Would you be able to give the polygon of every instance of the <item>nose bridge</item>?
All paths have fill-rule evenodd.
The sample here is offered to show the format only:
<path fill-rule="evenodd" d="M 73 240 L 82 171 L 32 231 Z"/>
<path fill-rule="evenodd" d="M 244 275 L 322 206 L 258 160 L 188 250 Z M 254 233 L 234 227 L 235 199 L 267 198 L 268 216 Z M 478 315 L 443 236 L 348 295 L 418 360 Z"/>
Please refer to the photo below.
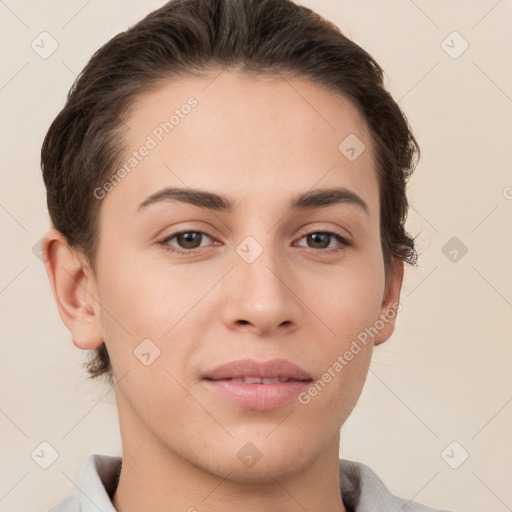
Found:
<path fill-rule="evenodd" d="M 249 323 L 262 333 L 278 327 L 283 324 L 296 324 L 300 312 L 295 295 L 292 291 L 294 287 L 293 278 L 285 259 L 284 245 L 278 243 L 272 233 L 262 229 L 254 236 L 250 235 L 245 238 L 236 246 L 233 263 L 234 267 L 231 273 L 234 288 L 226 306 L 226 321 L 230 323 Z"/>
<path fill-rule="evenodd" d="M 242 279 L 244 285 L 241 291 L 250 291 L 254 298 L 259 295 L 270 305 L 273 301 L 282 300 L 287 295 L 283 289 L 283 281 L 286 277 L 283 273 L 282 269 L 287 269 L 284 265 L 284 255 L 282 251 L 283 247 L 275 246 L 273 238 L 268 232 L 260 244 L 253 236 L 248 236 L 237 246 L 236 251 L 239 261 L 236 262 L 235 269 Z"/>

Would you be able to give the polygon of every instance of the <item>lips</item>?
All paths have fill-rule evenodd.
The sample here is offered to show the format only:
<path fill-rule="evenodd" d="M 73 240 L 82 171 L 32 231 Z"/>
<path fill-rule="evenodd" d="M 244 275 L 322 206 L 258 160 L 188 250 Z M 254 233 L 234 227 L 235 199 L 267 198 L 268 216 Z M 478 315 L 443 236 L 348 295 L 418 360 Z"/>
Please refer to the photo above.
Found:
<path fill-rule="evenodd" d="M 227 362 L 202 375 L 202 381 L 208 391 L 238 407 L 263 411 L 279 408 L 294 401 L 300 393 L 310 386 L 312 379 L 306 370 L 291 362 L 283 359 L 275 359 L 264 363 L 249 359 Z"/>
<path fill-rule="evenodd" d="M 252 384 L 274 384 L 279 382 L 296 381 L 311 381 L 312 379 L 306 370 L 291 362 L 283 359 L 276 359 L 265 362 L 260 362 L 248 359 L 229 362 L 221 365 L 203 375 L 203 379 L 212 380 L 227 380 L 235 382 L 242 382 Z"/>
<path fill-rule="evenodd" d="M 270 378 L 248 377 L 242 377 L 244 378 L 239 378 L 221 379 L 224 380 L 228 380 L 232 382 L 243 382 L 247 384 L 273 384 L 281 382 L 287 382 L 295 379 L 285 378 L 287 377 L 279 378 Z"/>

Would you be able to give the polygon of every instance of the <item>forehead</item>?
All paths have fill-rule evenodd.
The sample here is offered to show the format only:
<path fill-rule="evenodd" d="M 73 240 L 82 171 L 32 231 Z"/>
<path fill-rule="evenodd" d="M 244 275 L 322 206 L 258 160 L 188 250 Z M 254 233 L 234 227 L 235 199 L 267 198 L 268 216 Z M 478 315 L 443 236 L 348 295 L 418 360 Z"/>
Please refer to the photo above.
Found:
<path fill-rule="evenodd" d="M 369 204 L 377 198 L 372 141 L 364 119 L 355 105 L 344 96 L 305 78 L 291 78 L 280 75 L 264 76 L 223 70 L 212 72 L 200 77 L 190 77 L 162 82 L 153 91 L 138 96 L 132 103 L 124 118 L 127 127 L 123 160 L 126 178 L 108 194 L 113 197 L 123 194 L 132 206 L 163 186 L 197 187 L 236 196 L 268 196 L 269 187 L 276 192 L 287 190 L 299 192 L 312 188 L 317 184 L 322 187 L 345 185 L 364 193 Z"/>

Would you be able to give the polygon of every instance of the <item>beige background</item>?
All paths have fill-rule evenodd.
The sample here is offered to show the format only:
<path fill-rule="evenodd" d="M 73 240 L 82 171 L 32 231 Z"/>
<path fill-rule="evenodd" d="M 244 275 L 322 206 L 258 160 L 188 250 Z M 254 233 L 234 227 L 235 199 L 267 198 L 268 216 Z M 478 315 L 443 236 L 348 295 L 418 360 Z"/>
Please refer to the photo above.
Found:
<path fill-rule="evenodd" d="M 414 0 L 302 0 L 302 4 L 316 9 L 372 54 L 387 72 L 389 88 L 408 116 L 422 149 L 422 159 L 410 184 L 411 211 L 407 229 L 417 236 L 421 267 L 407 270 L 401 301 L 403 305 L 394 336 L 375 351 L 365 389 L 353 413 L 342 430 L 342 456 L 369 464 L 397 495 L 454 511 L 511 510 L 512 343 L 509 329 L 512 310 L 512 174 L 511 169 L 512 99 L 512 2 L 508 0 Z M 77 74 L 98 47 L 160 5 L 163 1 L 92 0 L 46 1 L 1 0 L 0 5 L 0 36 L 2 63 L 0 71 L 1 153 L 0 223 L 2 228 L 0 291 L 2 354 L 0 416 L 1 445 L 0 511 L 46 511 L 74 491 L 82 461 L 91 453 L 120 454 L 121 447 L 113 393 L 100 384 L 88 383 L 81 365 L 86 353 L 75 348 L 58 315 L 43 265 L 32 251 L 49 226 L 39 162 L 40 147 L 47 128 L 64 103 L 65 97 Z M 45 471 L 32 460 L 31 453 L 45 440 L 58 451 L 58 459 Z M 42 31 L 48 31 L 60 46 L 51 56 L 43 60 L 30 46 Z M 464 449 L 470 456 L 457 470 L 449 467 L 461 462 Z M 465 255 L 448 241 L 468 247 Z M 470 46 L 460 56 L 465 40 Z"/>

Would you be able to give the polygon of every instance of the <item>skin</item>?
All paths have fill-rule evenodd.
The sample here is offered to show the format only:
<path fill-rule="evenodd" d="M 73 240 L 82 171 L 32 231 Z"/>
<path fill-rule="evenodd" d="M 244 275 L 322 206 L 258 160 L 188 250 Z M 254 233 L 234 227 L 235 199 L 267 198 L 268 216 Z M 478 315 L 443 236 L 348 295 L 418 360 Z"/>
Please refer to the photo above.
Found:
<path fill-rule="evenodd" d="M 263 78 L 225 71 L 165 84 L 137 99 L 127 115 L 126 156 L 141 146 L 157 125 L 194 95 L 199 104 L 102 200 L 96 276 L 81 253 L 70 249 L 58 231 L 49 230 L 43 247 L 46 267 L 61 317 L 80 349 L 93 349 L 105 341 L 113 365 L 123 450 L 123 468 L 113 503 L 119 512 L 204 510 L 287 511 L 345 511 L 338 483 L 340 429 L 357 402 L 367 374 L 373 347 L 387 340 L 394 330 L 394 317 L 306 406 L 294 399 L 277 409 L 260 411 L 241 407 L 207 389 L 200 375 L 223 363 L 244 357 L 262 361 L 284 358 L 306 369 L 316 382 L 363 331 L 399 302 L 404 267 L 400 260 L 386 283 L 379 228 L 379 199 L 372 140 L 360 112 L 347 99 L 305 79 Z M 162 201 L 137 211 L 136 207 L 154 192 L 170 186 L 205 190 L 228 196 L 238 205 L 233 212 L 216 211 L 177 201 Z M 360 196 L 368 205 L 368 214 L 355 204 L 343 203 L 289 213 L 288 202 L 297 194 L 328 187 L 344 187 Z M 158 242 L 182 230 L 205 233 L 192 254 L 181 255 L 168 251 Z M 337 147 L 351 133 L 365 143 L 367 149 L 354 161 L 349 161 Z M 161 351 L 160 355 L 147 367 L 132 353 L 148 337 Z M 235 250 L 250 235 L 264 250 L 254 262 L 248 263 Z M 261 452 L 261 459 L 249 468 L 236 455 L 250 441 Z M 352 243 L 345 248 L 332 236 L 324 248 L 305 234 L 335 231 Z M 174 237 L 166 245 L 185 251 L 188 245 Z"/>

